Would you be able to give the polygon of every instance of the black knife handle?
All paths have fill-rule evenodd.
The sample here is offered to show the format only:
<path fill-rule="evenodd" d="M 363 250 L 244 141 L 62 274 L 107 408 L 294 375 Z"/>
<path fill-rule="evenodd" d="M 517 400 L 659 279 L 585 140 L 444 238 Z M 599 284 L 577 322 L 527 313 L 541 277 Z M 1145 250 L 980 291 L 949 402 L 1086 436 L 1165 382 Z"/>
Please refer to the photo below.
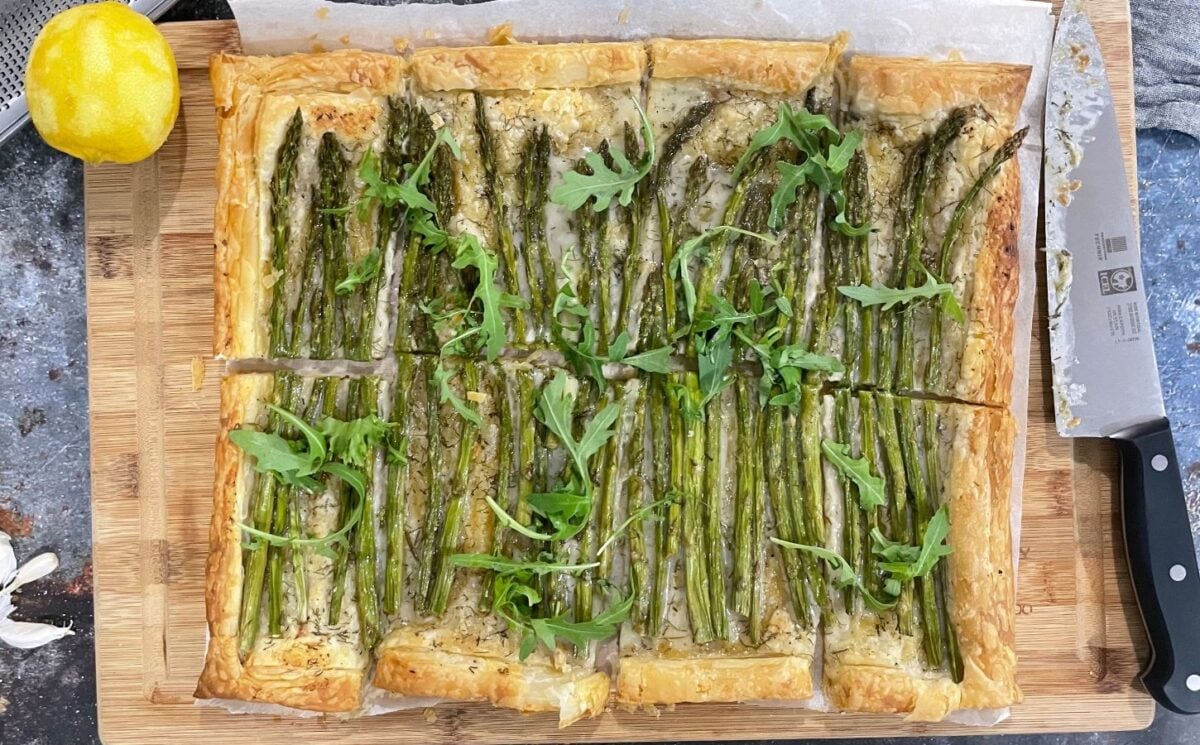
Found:
<path fill-rule="evenodd" d="M 1200 714 L 1200 578 L 1176 453 L 1168 420 L 1164 418 L 1114 435 L 1120 450 L 1124 533 L 1132 580 L 1151 647 L 1151 660 L 1142 675 L 1143 683 L 1154 698 L 1167 709 L 1184 714 Z"/>

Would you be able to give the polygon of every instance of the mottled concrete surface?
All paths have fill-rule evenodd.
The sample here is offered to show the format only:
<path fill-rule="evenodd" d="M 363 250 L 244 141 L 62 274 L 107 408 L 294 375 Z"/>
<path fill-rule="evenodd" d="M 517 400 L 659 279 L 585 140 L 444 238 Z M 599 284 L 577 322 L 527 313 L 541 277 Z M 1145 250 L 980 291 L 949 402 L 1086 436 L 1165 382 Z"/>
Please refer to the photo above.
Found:
<path fill-rule="evenodd" d="M 0 147 L 0 285 L 5 290 L 0 296 L 0 528 L 13 535 L 20 559 L 47 548 L 58 552 L 64 564 L 56 574 L 23 592 L 18 602 L 21 618 L 72 623 L 76 634 L 41 650 L 19 651 L 0 646 L 0 743 L 7 745 L 70 745 L 96 742 L 91 589 L 88 456 L 81 170 L 77 162 L 51 151 L 28 128 Z M 1200 213 L 1200 143 L 1181 135 L 1143 131 L 1139 140 L 1143 256 L 1167 409 L 1174 422 L 1180 459 L 1184 463 L 1194 516 L 1200 521 Z M 1151 729 L 1138 733 L 965 738 L 973 742 L 1012 745 L 1200 745 L 1200 721 L 1160 712 Z M 229 17 L 227 5 L 221 0 L 184 1 L 163 20 Z M 898 745 L 940 745 L 965 741 L 962 737 L 892 741 Z"/>

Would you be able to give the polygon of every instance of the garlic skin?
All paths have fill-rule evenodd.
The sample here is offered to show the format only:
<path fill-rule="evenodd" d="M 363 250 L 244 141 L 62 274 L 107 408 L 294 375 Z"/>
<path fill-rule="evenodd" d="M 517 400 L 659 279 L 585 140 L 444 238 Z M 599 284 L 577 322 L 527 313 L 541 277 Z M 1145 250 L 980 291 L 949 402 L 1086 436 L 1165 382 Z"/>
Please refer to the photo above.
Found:
<path fill-rule="evenodd" d="M 18 566 L 9 535 L 0 530 L 0 641 L 9 646 L 22 649 L 37 648 L 63 637 L 75 633 L 68 627 L 60 627 L 50 624 L 16 621 L 9 618 L 15 608 L 12 598 L 15 592 L 22 586 L 33 582 L 53 572 L 59 566 L 57 556 L 52 553 L 43 553 Z"/>

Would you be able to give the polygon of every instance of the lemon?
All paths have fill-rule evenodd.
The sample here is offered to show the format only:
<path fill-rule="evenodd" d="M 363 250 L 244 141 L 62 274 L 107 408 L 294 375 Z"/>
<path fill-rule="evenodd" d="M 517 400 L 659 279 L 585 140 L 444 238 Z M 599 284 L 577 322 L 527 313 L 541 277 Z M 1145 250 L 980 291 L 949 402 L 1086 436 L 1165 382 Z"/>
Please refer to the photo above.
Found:
<path fill-rule="evenodd" d="M 25 92 L 33 124 L 49 145 L 93 164 L 108 161 L 128 164 L 150 156 L 163 144 L 173 126 L 179 110 L 179 83 L 175 59 L 169 44 L 150 20 L 117 1 L 77 6 L 59 13 L 40 31 L 31 50 L 25 77 Z"/>

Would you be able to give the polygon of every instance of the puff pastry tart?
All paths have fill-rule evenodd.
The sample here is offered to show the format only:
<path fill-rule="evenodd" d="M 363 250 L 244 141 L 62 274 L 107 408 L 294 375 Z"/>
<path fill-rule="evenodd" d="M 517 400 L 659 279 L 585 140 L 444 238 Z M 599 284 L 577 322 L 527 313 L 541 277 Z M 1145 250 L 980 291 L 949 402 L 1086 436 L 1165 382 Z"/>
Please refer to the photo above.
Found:
<path fill-rule="evenodd" d="M 232 358 L 268 358 L 273 373 L 231 376 L 224 384 L 208 577 L 209 653 L 197 695 L 276 703 L 324 712 L 357 713 L 367 693 L 483 702 L 572 722 L 614 705 L 633 710 L 684 703 L 807 700 L 822 691 L 837 708 L 936 720 L 959 708 L 1004 707 L 1021 699 L 1015 680 L 1010 505 L 1015 426 L 1011 416 L 1019 184 L 1014 157 L 1024 133 L 1013 131 L 1029 70 L 1007 65 L 846 56 L 846 38 L 818 41 L 679 40 L 422 49 L 408 58 L 352 52 L 272 58 L 217 56 L 211 68 L 220 118 L 216 352 Z"/>

